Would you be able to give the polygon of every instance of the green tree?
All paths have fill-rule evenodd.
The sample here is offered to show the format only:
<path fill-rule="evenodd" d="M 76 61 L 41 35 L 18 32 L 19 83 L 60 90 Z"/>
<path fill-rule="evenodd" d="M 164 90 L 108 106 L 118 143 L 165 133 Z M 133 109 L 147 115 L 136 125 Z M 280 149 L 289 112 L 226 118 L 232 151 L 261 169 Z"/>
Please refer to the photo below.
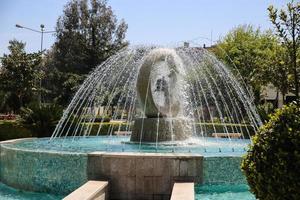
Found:
<path fill-rule="evenodd" d="M 297 58 L 299 53 L 300 43 L 300 2 L 295 3 L 293 1 L 287 4 L 287 10 L 282 9 L 279 11 L 271 5 L 268 9 L 270 19 L 272 23 L 275 27 L 276 32 L 282 40 L 283 44 L 286 46 L 288 53 L 289 57 L 290 69 L 294 77 L 294 92 L 298 100 L 299 98 L 299 66 L 297 62 Z"/>
<path fill-rule="evenodd" d="M 266 80 L 277 88 L 277 90 L 281 92 L 284 104 L 285 102 L 285 95 L 287 94 L 291 87 L 291 81 L 292 83 L 291 76 L 289 70 L 288 57 L 286 48 L 281 45 L 277 45 L 273 50 L 273 52 L 270 52 L 270 61 L 268 65 L 263 68 L 260 68 L 259 74 L 261 74 L 261 79 L 265 79 Z M 278 94 L 277 97 L 278 99 Z"/>
<path fill-rule="evenodd" d="M 73 94 L 77 91 L 78 87 L 85 77 L 84 75 L 69 72 L 65 72 L 59 71 L 57 67 L 56 69 L 54 58 L 53 60 L 53 49 L 49 50 L 44 58 L 45 63 L 44 72 L 47 75 L 43 81 L 43 86 L 45 87 L 43 91 L 44 93 L 44 97 L 46 102 L 53 102 L 57 103 L 61 105 L 65 105 L 69 103 L 69 101 L 72 97 Z"/>
<path fill-rule="evenodd" d="M 251 86 L 256 96 L 256 102 L 258 102 L 260 94 L 261 86 L 268 84 L 270 82 L 270 78 L 269 74 L 271 63 L 273 63 L 275 49 L 279 48 L 280 44 L 275 36 L 269 31 L 263 32 L 257 29 L 250 25 L 242 25 L 244 26 L 239 26 L 231 31 L 218 43 L 216 48 L 213 50 L 217 57 L 224 61 L 232 70 L 238 77 L 243 78 L 247 86 Z"/>
<path fill-rule="evenodd" d="M 50 84 L 55 85 L 59 94 L 61 104 L 64 104 L 69 101 L 71 96 L 85 77 L 82 76 L 87 74 L 98 65 L 104 61 L 110 56 L 119 50 L 128 45 L 128 43 L 125 39 L 125 34 L 127 30 L 127 25 L 124 20 L 118 21 L 111 8 L 105 0 L 71 0 L 65 7 L 63 15 L 58 18 L 56 29 L 56 36 L 57 38 L 51 53 L 51 58 L 48 63 L 48 67 L 50 70 L 55 72 L 55 79 Z M 58 82 L 56 76 L 60 77 Z M 65 87 L 63 90 L 61 86 Z"/>
<path fill-rule="evenodd" d="M 37 83 L 41 75 L 40 70 L 40 66 L 41 58 L 40 53 L 33 53 L 27 54 L 25 51 L 25 43 L 15 40 L 10 40 L 8 48 L 10 53 L 8 55 L 4 54 L 2 61 L 2 67 L 0 77 L 0 87 L 2 91 L 6 94 L 4 98 L 10 106 L 14 111 L 18 112 L 21 107 L 29 103 L 33 98 L 36 94 L 38 89 Z"/>

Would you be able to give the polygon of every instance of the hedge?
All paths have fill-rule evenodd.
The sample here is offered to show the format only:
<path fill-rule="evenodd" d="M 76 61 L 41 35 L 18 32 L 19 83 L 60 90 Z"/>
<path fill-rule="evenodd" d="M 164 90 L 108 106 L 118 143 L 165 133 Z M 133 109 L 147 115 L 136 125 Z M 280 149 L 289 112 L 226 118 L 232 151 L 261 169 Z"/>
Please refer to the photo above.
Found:
<path fill-rule="evenodd" d="M 228 131 L 228 133 L 243 133 L 244 137 L 248 139 L 249 139 L 249 137 L 248 133 L 249 131 L 250 136 L 254 135 L 255 133 L 254 129 L 252 126 L 244 124 L 232 124 L 228 123 L 224 124 L 220 123 L 213 123 L 215 124 L 209 123 L 196 123 L 195 126 L 197 133 L 200 133 L 201 131 L 201 126 L 203 131 L 205 131 L 206 135 L 207 136 L 211 136 L 213 132 L 222 133 Z M 216 131 L 214 129 L 215 127 Z M 226 126 L 226 130 L 225 128 Z M 248 131 L 247 130 L 248 128 Z"/>
<path fill-rule="evenodd" d="M 126 128 L 130 129 L 131 124 L 129 123 L 111 122 L 103 122 L 100 130 L 99 135 L 103 135 L 114 134 L 114 132 L 119 130 L 120 128 L 120 131 L 126 131 Z M 91 130 L 90 135 L 97 135 L 98 129 L 99 131 L 100 125 L 102 123 L 93 123 L 92 125 L 89 123 L 84 123 L 85 128 L 91 127 Z"/>
<path fill-rule="evenodd" d="M 223 124 L 217 123 L 219 124 L 205 123 L 198 123 L 194 125 L 198 133 L 200 133 L 201 128 L 207 131 L 206 132 L 207 136 L 211 136 L 215 131 L 214 130 L 214 126 L 215 128 L 217 133 L 221 133 L 225 132 L 225 128 L 226 126 L 228 132 L 231 133 L 241 132 L 244 134 L 245 138 L 249 138 L 248 133 L 246 129 L 248 129 L 250 135 L 254 135 L 254 130 L 252 126 L 241 124 L 242 125 L 236 124 Z M 101 129 L 100 130 L 99 135 L 105 135 L 110 134 L 107 132 L 113 133 L 119 129 L 119 124 L 120 126 L 120 131 L 125 131 L 127 126 L 128 127 L 132 126 L 132 124 L 115 122 L 108 122 L 106 123 L 102 123 Z M 96 135 L 100 125 L 100 123 L 93 123 L 91 131 L 91 135 Z M 85 122 L 84 126 L 88 127 L 90 124 Z"/>
<path fill-rule="evenodd" d="M 5 140 L 19 138 L 30 137 L 34 136 L 35 137 L 40 134 L 36 133 L 28 128 L 23 127 L 25 126 L 20 125 L 15 121 L 0 121 L 0 140 Z M 133 125 L 129 123 L 111 122 L 103 122 L 100 130 L 99 135 L 107 135 L 111 133 L 114 134 L 114 132 L 119 130 L 120 125 L 120 131 L 125 131 L 129 127 Z M 200 123 L 195 124 L 196 130 L 200 133 L 201 127 L 206 130 L 207 136 L 211 136 L 214 131 L 213 125 L 210 123 Z M 91 135 L 96 135 L 99 129 L 100 123 L 93 123 L 91 126 L 91 123 L 82 123 L 83 129 L 88 129 L 86 128 L 91 127 Z M 254 132 L 252 126 L 241 125 L 242 131 L 247 139 L 248 138 L 248 133 L 247 135 L 246 126 L 252 136 Z M 236 125 L 238 130 L 240 133 L 240 125 L 234 124 L 226 124 L 228 132 L 236 132 Z M 220 133 L 224 132 L 224 124 L 214 124 L 216 132 Z M 75 127 L 73 127 L 70 131 L 71 134 Z"/>
<path fill-rule="evenodd" d="M 0 121 L 0 141 L 12 139 L 22 138 L 31 137 L 35 136 L 31 131 L 24 127 L 20 125 L 14 121 Z"/>

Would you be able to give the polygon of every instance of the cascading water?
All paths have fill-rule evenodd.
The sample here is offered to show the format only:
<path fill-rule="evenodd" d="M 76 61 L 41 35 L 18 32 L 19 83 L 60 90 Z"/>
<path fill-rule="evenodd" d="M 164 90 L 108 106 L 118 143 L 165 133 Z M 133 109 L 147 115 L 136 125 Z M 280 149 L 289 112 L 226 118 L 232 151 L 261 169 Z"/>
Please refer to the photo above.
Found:
<path fill-rule="evenodd" d="M 153 144 L 156 149 L 161 145 L 201 145 L 204 149 L 211 145 L 218 146 L 219 142 L 231 145 L 233 152 L 236 140 L 249 139 L 251 134 L 262 124 L 254 106 L 244 88 L 235 78 L 228 68 L 219 61 L 209 52 L 202 48 L 165 48 L 152 46 L 154 47 L 134 47 L 123 49 L 95 69 L 86 79 L 65 111 L 52 136 L 51 141 L 59 138 L 75 140 L 92 136 L 106 135 L 105 143 L 108 149 L 116 142 L 122 144 L 122 149 L 126 151 L 126 146 L 138 144 L 140 149 L 146 143 Z M 126 136 L 124 141 L 119 139 L 119 134 L 131 134 L 130 142 Z M 107 114 L 111 119 L 111 123 L 106 122 Z M 221 144 L 219 150 L 221 151 Z"/>
<path fill-rule="evenodd" d="M 250 137 L 261 124 L 247 89 L 234 77 L 232 73 L 207 50 L 200 48 L 131 47 L 122 50 L 99 66 L 88 76 L 66 109 L 51 138 L 30 138 L 0 143 L 1 153 L 0 159 L 1 165 L 0 172 L 1 182 L 15 186 L 20 189 L 39 191 L 51 191 L 64 194 L 73 191 L 88 180 L 110 180 L 109 196 L 115 199 L 140 199 L 169 198 L 172 190 L 171 185 L 176 181 L 193 182 L 197 184 L 244 183 L 245 179 L 240 170 L 241 155 L 245 154 L 247 146 L 251 141 Z"/>

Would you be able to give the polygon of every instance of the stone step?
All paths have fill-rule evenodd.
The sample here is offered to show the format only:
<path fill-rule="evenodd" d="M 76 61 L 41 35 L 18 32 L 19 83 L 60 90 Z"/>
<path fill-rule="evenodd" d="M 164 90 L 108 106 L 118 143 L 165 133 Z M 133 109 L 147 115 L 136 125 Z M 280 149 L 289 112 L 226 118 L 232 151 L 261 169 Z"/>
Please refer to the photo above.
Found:
<path fill-rule="evenodd" d="M 195 198 L 194 186 L 194 182 L 188 182 L 190 183 L 184 182 L 180 182 L 182 183 L 175 182 L 173 188 L 171 198 L 171 200 L 194 200 Z"/>
<path fill-rule="evenodd" d="M 108 181 L 89 181 L 74 191 L 62 200 L 108 200 Z"/>

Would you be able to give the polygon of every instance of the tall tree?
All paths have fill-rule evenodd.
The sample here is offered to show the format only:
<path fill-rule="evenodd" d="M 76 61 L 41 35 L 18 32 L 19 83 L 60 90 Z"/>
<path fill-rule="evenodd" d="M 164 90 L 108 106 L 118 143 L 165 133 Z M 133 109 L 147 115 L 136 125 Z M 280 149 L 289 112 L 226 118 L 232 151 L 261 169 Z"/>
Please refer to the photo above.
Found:
<path fill-rule="evenodd" d="M 294 77 L 294 92 L 298 100 L 299 98 L 299 65 L 297 62 L 297 58 L 299 53 L 300 43 L 300 3 L 292 1 L 292 2 L 287 4 L 287 10 L 282 9 L 279 11 L 271 5 L 268 9 L 270 19 L 283 43 L 286 47 L 288 51 L 290 59 L 290 69 Z"/>
<path fill-rule="evenodd" d="M 128 45 L 128 41 L 125 41 L 125 36 L 127 29 L 127 25 L 122 19 L 119 23 L 113 12 L 111 7 L 107 5 L 107 0 L 71 0 L 64 8 L 63 15 L 58 18 L 56 29 L 56 36 L 57 38 L 53 48 L 50 63 L 56 74 L 60 76 L 60 81 L 55 80 L 52 84 L 61 84 L 58 86 L 59 90 L 60 102 L 64 104 L 68 102 L 71 96 L 83 79 L 82 75 L 88 74 L 94 67 L 100 64 L 117 51 Z M 63 85 L 64 89 L 60 90 Z"/>
<path fill-rule="evenodd" d="M 111 7 L 107 5 L 105 0 L 73 0 L 66 5 L 63 16 L 58 19 L 56 30 L 57 34 L 57 41 L 55 44 L 56 49 L 55 56 L 58 62 L 58 66 L 61 71 L 74 72 L 86 74 L 97 65 L 101 63 L 117 51 L 127 45 L 127 41 L 124 41 L 127 25 L 123 20 L 118 24 L 116 17 L 113 12 Z"/>
<path fill-rule="evenodd" d="M 275 50 L 280 44 L 275 36 L 269 31 L 263 32 L 257 29 L 250 25 L 242 25 L 244 26 L 239 26 L 228 33 L 217 45 L 213 50 L 217 57 L 224 61 L 230 68 L 231 66 L 233 72 L 236 73 L 237 77 L 241 77 L 245 81 L 246 85 L 251 86 L 254 92 L 256 99 L 256 103 L 259 102 L 261 86 L 263 86 L 269 83 L 270 79 L 268 72 L 270 71 L 271 62 L 273 62 L 273 55 Z"/>
<path fill-rule="evenodd" d="M 281 45 L 280 41 L 275 37 L 272 44 L 272 48 L 266 48 L 263 54 L 257 58 L 261 64 L 255 67 L 257 67 L 254 72 L 253 79 L 254 83 L 258 85 L 266 86 L 271 83 L 276 89 L 277 91 L 277 106 L 279 102 L 279 91 L 282 95 L 282 102 L 285 103 L 285 96 L 291 88 L 291 76 L 289 72 L 289 67 L 287 51 L 285 47 Z M 264 42 L 270 43 L 270 41 L 266 41 Z"/>
<path fill-rule="evenodd" d="M 41 75 L 40 70 L 40 66 L 41 58 L 40 53 L 36 53 L 28 54 L 25 51 L 25 43 L 15 40 L 10 40 L 8 48 L 10 53 L 8 55 L 4 54 L 2 61 L 2 67 L 0 77 L 0 89 L 6 93 L 6 98 L 13 102 L 7 102 L 12 106 L 15 111 L 19 111 L 19 109 L 30 101 L 40 88 L 37 85 L 39 79 Z"/>

